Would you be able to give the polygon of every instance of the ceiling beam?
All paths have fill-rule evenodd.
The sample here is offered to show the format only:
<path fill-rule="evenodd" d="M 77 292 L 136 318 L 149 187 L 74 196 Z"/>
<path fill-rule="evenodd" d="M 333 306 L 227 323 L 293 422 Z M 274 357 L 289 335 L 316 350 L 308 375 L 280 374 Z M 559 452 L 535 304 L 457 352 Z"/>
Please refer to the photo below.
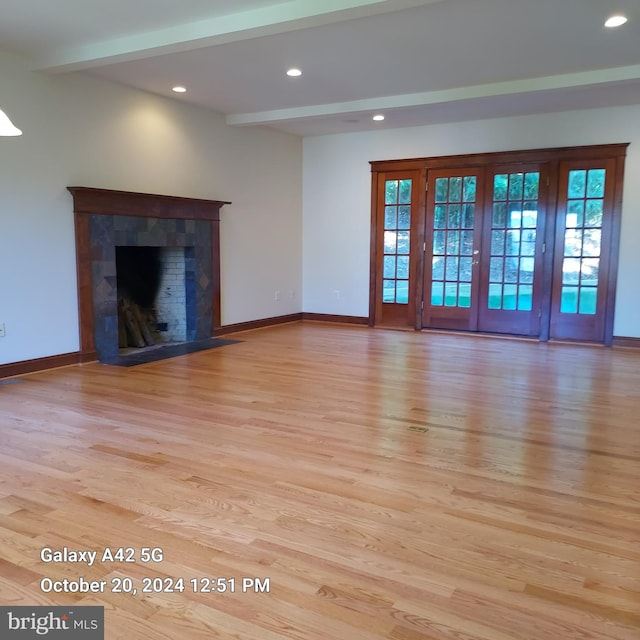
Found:
<path fill-rule="evenodd" d="M 494 97 L 527 94 L 562 89 L 586 88 L 601 85 L 635 82 L 640 82 L 640 65 L 630 66 L 520 80 L 511 81 L 434 91 L 372 98 L 345 102 L 315 105 L 251 113 L 235 113 L 226 116 L 226 124 L 235 126 L 266 125 L 272 123 L 299 120 L 309 118 L 326 117 L 425 106 Z"/>
<path fill-rule="evenodd" d="M 82 46 L 64 48 L 46 52 L 35 60 L 35 67 L 42 72 L 57 73 L 84 70 L 115 63 L 186 51 L 313 27 L 326 25 L 352 19 L 393 12 L 418 6 L 438 3 L 446 0 L 288 0 L 280 3 L 252 10 L 192 22 L 164 29 L 124 36 Z"/>

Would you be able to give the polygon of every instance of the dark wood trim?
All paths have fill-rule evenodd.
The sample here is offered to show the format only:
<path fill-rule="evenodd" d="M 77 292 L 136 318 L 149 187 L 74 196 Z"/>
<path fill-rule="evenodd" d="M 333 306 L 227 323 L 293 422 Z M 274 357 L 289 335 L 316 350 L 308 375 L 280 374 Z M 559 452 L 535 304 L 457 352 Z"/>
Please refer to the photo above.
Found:
<path fill-rule="evenodd" d="M 212 249 L 212 335 L 220 328 L 221 320 L 220 233 L 219 229 L 220 209 L 223 205 L 232 203 L 226 201 L 208 200 L 162 195 L 74 186 L 66 187 L 73 197 L 75 231 L 76 235 L 76 256 L 80 345 L 81 358 L 91 358 L 95 352 L 92 268 L 90 229 L 89 225 L 90 215 L 122 215 L 147 218 L 200 220 L 209 221 L 211 229 Z"/>
<path fill-rule="evenodd" d="M 360 316 L 350 316 L 329 314 L 302 312 L 302 320 L 313 321 L 338 323 L 364 325 L 369 325 L 369 318 Z"/>
<path fill-rule="evenodd" d="M 74 218 L 76 242 L 76 258 L 78 301 L 80 348 L 81 354 L 95 353 L 94 327 L 93 286 L 91 263 L 90 233 L 89 216 L 74 214 Z"/>
<path fill-rule="evenodd" d="M 617 336 L 613 336 L 612 341 L 612 347 L 618 347 L 629 348 L 640 349 L 640 338 L 630 337 Z"/>
<path fill-rule="evenodd" d="M 470 176 L 477 178 L 475 203 L 476 221 L 480 222 L 483 218 L 489 222 L 490 217 L 483 213 L 483 209 L 492 206 L 487 203 L 492 197 L 492 187 L 486 179 L 487 169 L 482 167 L 452 169 L 434 169 L 428 172 L 428 202 L 426 206 L 425 227 L 425 246 L 427 251 L 424 262 L 423 291 L 424 309 L 419 312 L 420 328 L 453 329 L 467 331 L 476 331 L 478 326 L 479 308 L 478 300 L 481 283 L 478 276 L 480 268 L 479 258 L 482 247 L 482 238 L 485 232 L 480 226 L 475 224 L 473 248 L 472 304 L 469 308 L 449 307 L 445 305 L 432 305 L 431 294 L 433 272 L 432 267 L 434 225 L 436 184 L 439 178 L 449 179 L 455 176 L 465 177 Z"/>
<path fill-rule="evenodd" d="M 500 165 L 513 165 L 538 164 L 544 169 L 541 173 L 548 176 L 547 213 L 558 210 L 558 174 L 561 163 L 609 161 L 615 163 L 612 214 L 610 221 L 610 241 L 603 259 L 608 269 L 606 299 L 598 303 L 604 306 L 602 344 L 612 346 L 622 206 L 622 188 L 624 176 L 625 157 L 629 143 L 610 144 L 495 152 L 408 159 L 370 161 L 372 175 L 371 208 L 372 215 L 371 228 L 370 313 L 370 325 L 380 323 L 380 313 L 375 298 L 379 283 L 375 282 L 381 268 L 375 259 L 378 248 L 378 202 L 380 198 L 379 182 L 386 173 L 399 172 L 475 169 L 479 170 Z M 552 261 L 555 251 L 555 234 L 554 225 L 548 224 L 544 233 L 546 245 L 542 275 L 544 290 L 548 291 L 553 282 L 554 265 Z M 553 328 L 552 318 L 553 308 L 552 300 L 547 296 L 539 300 L 540 323 L 538 335 L 540 340 L 549 341 Z M 424 291 L 428 270 L 423 255 L 422 283 Z M 420 316 L 420 301 L 416 300 L 416 318 Z M 413 274 L 414 280 L 421 278 L 419 274 Z"/>
<path fill-rule="evenodd" d="M 629 143 L 611 144 L 538 149 L 495 152 L 395 160 L 371 161 L 372 173 L 380 172 L 419 169 L 435 169 L 442 168 L 453 169 L 466 167 L 483 166 L 490 164 L 506 164 L 534 162 L 540 163 L 561 160 L 603 159 L 618 156 L 624 156 Z"/>
<path fill-rule="evenodd" d="M 422 328 L 424 296 L 424 291 L 426 235 L 427 186 L 427 170 L 422 170 L 416 178 L 416 187 L 418 191 L 418 200 L 415 211 L 412 211 L 411 231 L 413 235 L 412 241 L 414 251 L 413 270 L 410 275 L 410 281 L 414 287 L 414 301 L 415 315 L 413 327 L 416 331 Z"/>
<path fill-rule="evenodd" d="M 615 174 L 616 158 L 593 160 L 589 159 L 560 162 L 559 173 L 558 206 L 556 213 L 556 246 L 559 250 L 554 253 L 554 282 L 551 300 L 550 338 L 561 340 L 576 340 L 611 345 L 611 337 L 605 334 L 605 323 L 608 312 L 613 313 L 613 309 L 608 309 L 607 305 L 614 303 L 608 297 L 608 290 L 613 284 L 609 270 L 612 259 L 611 253 L 614 249 L 611 242 L 613 226 L 615 189 L 617 178 Z M 571 199 L 568 193 L 569 178 L 572 170 L 606 169 L 605 186 L 603 201 L 604 213 L 601 228 L 600 265 L 597 292 L 597 314 L 566 313 L 562 312 L 563 271 L 566 218 L 568 204 Z"/>
<path fill-rule="evenodd" d="M 425 171 L 409 171 L 381 172 L 372 174 L 371 227 L 371 251 L 369 298 L 369 326 L 409 326 L 416 329 L 416 312 L 420 305 L 422 293 L 417 290 L 417 264 L 421 259 L 423 231 L 420 227 L 425 201 Z M 410 180 L 412 184 L 410 205 L 411 215 L 410 233 L 411 237 L 409 254 L 408 303 L 383 303 L 383 289 L 385 252 L 382 248 L 385 232 L 385 198 L 386 184 L 387 180 Z"/>
<path fill-rule="evenodd" d="M 234 324 L 221 326 L 214 331 L 214 336 L 219 336 L 244 331 L 252 330 L 305 320 L 310 321 L 364 325 L 369 324 L 369 317 L 349 316 L 315 313 L 303 312 L 261 319 Z"/>
<path fill-rule="evenodd" d="M 542 297 L 539 340 L 545 342 L 550 340 L 551 310 L 551 296 L 545 294 L 553 289 L 553 273 L 555 250 L 555 221 L 550 219 L 550 212 L 556 212 L 558 204 L 559 168 L 560 161 L 546 162 L 548 182 L 545 214 L 547 218 L 544 233 L 545 251 L 542 257 L 543 267 L 542 290 L 545 293 Z"/>
<path fill-rule="evenodd" d="M 98 362 L 98 355 L 97 351 L 89 351 L 87 352 L 78 352 L 78 359 L 80 364 L 83 364 L 91 362 Z"/>
<path fill-rule="evenodd" d="M 622 155 L 615 158 L 615 181 L 612 208 L 610 249 L 609 254 L 610 258 L 608 269 L 608 284 L 605 310 L 604 331 L 604 344 L 612 347 L 614 340 L 613 334 L 615 315 L 615 305 L 618 275 L 619 251 L 621 232 L 623 186 L 626 156 Z"/>
<path fill-rule="evenodd" d="M 302 313 L 296 313 L 292 314 L 261 319 L 222 326 L 214 331 L 214 336 L 218 336 L 243 331 L 251 330 L 289 323 L 300 321 L 302 320 Z"/>
<path fill-rule="evenodd" d="M 371 217 L 370 258 L 370 276 L 369 299 L 369 315 L 368 322 L 369 326 L 373 327 L 376 321 L 377 295 L 377 271 L 378 249 L 378 226 L 377 222 L 378 216 L 378 192 L 379 174 L 375 171 L 372 176 L 371 191 Z"/>
<path fill-rule="evenodd" d="M 74 213 L 117 215 L 160 218 L 206 220 L 219 220 L 219 211 L 222 206 L 231 203 L 226 201 L 209 200 L 163 195 L 123 191 L 75 186 L 66 187 L 74 197 Z"/>
<path fill-rule="evenodd" d="M 219 220 L 215 220 L 210 222 L 211 231 L 212 267 L 212 334 L 215 335 L 215 331 L 221 327 L 221 283 L 220 260 L 220 235 Z"/>
<path fill-rule="evenodd" d="M 97 352 L 83 354 L 79 352 L 70 353 L 33 359 L 0 365 L 0 379 L 7 378 L 48 370 L 97 360 Z"/>

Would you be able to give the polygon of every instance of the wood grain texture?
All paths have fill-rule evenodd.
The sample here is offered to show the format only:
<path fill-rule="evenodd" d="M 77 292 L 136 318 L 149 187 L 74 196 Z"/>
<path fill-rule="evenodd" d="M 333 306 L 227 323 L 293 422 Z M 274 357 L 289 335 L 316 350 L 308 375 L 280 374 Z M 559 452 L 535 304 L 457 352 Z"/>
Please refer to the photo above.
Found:
<path fill-rule="evenodd" d="M 636 350 L 593 348 L 472 336 L 375 330 L 365 327 L 301 322 L 243 333 L 241 343 L 133 368 L 93 364 L 40 373 L 0 388 L 0 604 L 100 604 L 105 606 L 106 639 L 381 640 L 637 640 L 640 635 L 640 355 Z M 142 578 L 243 578 L 271 579 L 269 593 L 259 593 L 142 593 L 46 594 L 39 589 L 42 577 L 61 579 L 99 580 L 129 576 L 140 589 Z M 106 547 L 162 547 L 165 560 L 156 564 L 44 564 L 39 555 L 44 547 L 101 550 Z"/>
<path fill-rule="evenodd" d="M 552 162 L 559 159 L 568 160 L 580 159 L 587 157 L 594 159 L 608 158 L 613 155 L 621 157 L 625 156 L 630 143 L 589 145 L 571 147 L 545 148 L 526 150 L 508 150 L 495 152 L 419 158 L 375 161 L 370 162 L 372 173 L 399 170 L 451 168 L 483 165 L 487 163 L 496 164 L 525 163 L 533 161 L 540 162 Z"/>
<path fill-rule="evenodd" d="M 634 348 L 640 348 L 640 338 L 628 337 L 614 336 L 613 341 L 613 347 Z"/>
<path fill-rule="evenodd" d="M 214 335 L 218 336 L 247 331 L 283 324 L 291 323 L 300 321 L 303 317 L 302 312 L 260 319 L 227 325 L 223 325 L 214 331 Z"/>
<path fill-rule="evenodd" d="M 224 201 L 200 199 L 177 196 L 154 194 L 76 186 L 70 186 L 66 189 L 72 194 L 74 203 L 74 213 L 79 214 L 101 214 L 164 218 L 209 220 L 218 221 L 221 207 L 232 202 Z"/>
<path fill-rule="evenodd" d="M 467 331 L 474 330 L 515 335 L 534 335 L 545 341 L 551 339 L 574 339 L 613 346 L 617 269 L 621 223 L 624 167 L 628 143 L 558 148 L 521 150 L 370 162 L 372 174 L 370 296 L 370 324 L 381 328 L 408 324 L 417 328 L 444 328 Z M 433 240 L 425 230 L 433 229 L 435 176 L 442 178 L 475 174 L 478 179 L 476 205 L 476 228 L 474 236 L 474 255 L 478 256 L 471 281 L 474 292 L 481 276 L 480 295 L 472 294 L 472 300 L 486 299 L 488 264 L 485 251 L 490 244 L 491 216 L 482 212 L 491 207 L 493 174 L 526 171 L 540 171 L 540 190 L 533 312 L 528 315 L 502 310 L 483 309 L 475 304 L 468 308 L 431 305 L 431 265 Z M 603 201 L 604 211 L 597 311 L 596 315 L 560 313 L 559 297 L 562 287 L 562 250 L 564 240 L 567 176 L 568 168 L 606 168 L 607 182 Z M 398 304 L 382 304 L 383 280 L 382 234 L 384 230 L 386 210 L 385 181 L 401 178 L 412 179 L 413 189 L 411 212 L 411 251 L 408 308 L 415 307 L 407 324 Z M 414 287 L 422 293 L 413 300 L 411 292 Z M 425 185 L 430 193 L 425 204 Z"/>
<path fill-rule="evenodd" d="M 304 312 L 302 314 L 302 319 L 304 320 L 324 322 L 333 322 L 347 324 L 352 324 L 369 325 L 369 318 L 362 316 L 351 316 L 331 314 Z"/>
<path fill-rule="evenodd" d="M 96 352 L 79 353 L 80 352 L 74 352 L 70 353 L 4 364 L 0 364 L 0 380 L 25 374 L 63 367 L 80 363 L 91 362 L 97 360 L 97 356 Z"/>

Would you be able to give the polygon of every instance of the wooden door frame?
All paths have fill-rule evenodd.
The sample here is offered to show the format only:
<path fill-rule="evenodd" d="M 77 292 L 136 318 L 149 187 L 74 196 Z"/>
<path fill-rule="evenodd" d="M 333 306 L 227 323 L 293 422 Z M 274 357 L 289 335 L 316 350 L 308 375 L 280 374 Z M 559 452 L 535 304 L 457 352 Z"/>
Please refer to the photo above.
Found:
<path fill-rule="evenodd" d="M 426 173 L 426 183 L 430 186 L 425 195 L 425 206 L 424 245 L 423 259 L 424 269 L 421 282 L 424 303 L 419 321 L 419 329 L 423 329 L 428 306 L 432 311 L 429 317 L 434 318 L 433 307 L 430 303 L 427 288 L 432 282 L 432 269 L 426 256 L 426 249 L 432 245 L 434 217 L 429 205 L 429 191 L 434 194 L 438 178 L 463 177 L 474 176 L 477 180 L 475 207 L 475 219 L 481 219 L 481 211 L 484 205 L 484 194 L 486 187 L 486 167 L 461 167 L 452 169 L 429 169 Z M 434 307 L 438 310 L 449 310 L 453 314 L 446 321 L 452 325 L 461 324 L 466 321 L 468 327 L 450 330 L 476 331 L 478 316 L 478 308 L 477 304 L 479 281 L 479 263 L 473 259 L 478 254 L 474 253 L 471 257 L 475 263 L 472 267 L 472 299 L 476 298 L 476 304 L 470 308 L 452 307 Z M 482 239 L 482 232 L 476 233 L 478 229 L 474 227 L 474 250 L 479 252 Z M 433 205 L 436 206 L 434 195 Z M 433 251 L 429 254 L 433 257 Z"/>
<path fill-rule="evenodd" d="M 385 171 L 372 171 L 371 204 L 370 272 L 369 309 L 369 326 L 373 327 L 381 321 L 381 301 L 382 282 L 378 275 L 381 271 L 383 253 L 381 252 L 380 217 L 385 214 L 379 210 L 379 195 L 383 185 L 385 173 L 400 173 L 413 180 L 412 194 L 410 261 L 409 286 L 409 302 L 407 306 L 407 323 L 399 326 L 411 328 L 418 330 L 418 311 L 421 307 L 422 296 L 419 283 L 423 277 L 424 267 L 424 214 L 426 206 L 425 195 L 425 181 L 426 171 L 421 171 L 414 168 L 407 171 L 398 168 Z"/>
<path fill-rule="evenodd" d="M 530 322 L 537 326 L 537 331 L 526 333 L 502 333 L 506 335 L 524 335 L 540 338 L 543 325 L 547 328 L 542 311 L 545 289 L 544 275 L 553 269 L 553 252 L 546 250 L 548 220 L 549 180 L 549 163 L 519 163 L 517 164 L 497 164 L 486 167 L 486 172 L 482 234 L 483 246 L 481 261 L 485 260 L 486 252 L 491 253 L 491 235 L 493 215 L 494 179 L 495 175 L 520 171 L 526 173 L 537 172 L 540 178 L 538 205 L 544 215 L 538 216 L 536 231 L 536 252 L 534 256 L 535 266 L 532 303 Z M 486 326 L 495 320 L 496 311 L 480 306 L 478 323 L 484 327 L 483 331 L 492 331 Z M 480 274 L 479 292 L 482 300 L 487 300 L 490 282 L 489 269 Z M 499 310 L 501 314 L 517 314 L 526 312 L 519 311 Z M 517 321 L 517 316 L 512 318 Z"/>
<path fill-rule="evenodd" d="M 601 228 L 602 236 L 600 259 L 602 272 L 607 274 L 598 292 L 598 306 L 604 306 L 605 312 L 598 321 L 598 315 L 580 315 L 577 319 L 577 327 L 571 328 L 585 333 L 596 332 L 603 336 L 606 344 L 607 312 L 609 308 L 609 287 L 612 283 L 608 272 L 617 261 L 612 242 L 614 227 L 614 207 L 617 177 L 616 172 L 616 158 L 609 158 L 604 160 L 564 162 L 560 163 L 559 180 L 560 186 L 566 194 L 562 197 L 558 188 L 558 200 L 567 203 L 566 190 L 570 171 L 575 168 L 589 170 L 600 168 L 606 169 L 606 183 L 610 183 L 610 189 L 605 189 L 603 200 L 605 214 Z M 562 265 L 564 256 L 559 253 L 554 256 L 554 273 L 558 273 L 553 286 L 551 298 L 552 313 L 550 319 L 550 333 L 556 333 L 556 339 L 590 340 L 584 336 L 580 338 L 568 337 L 562 334 L 567 333 L 568 315 L 560 314 L 560 292 L 562 288 Z M 565 211 L 560 206 L 557 212 L 556 227 L 556 244 L 564 244 L 565 223 L 561 214 Z"/>
<path fill-rule="evenodd" d="M 428 170 L 485 167 L 498 164 L 508 164 L 547 163 L 549 170 L 549 183 L 547 195 L 547 212 L 555 211 L 557 207 L 559 166 L 561 161 L 615 159 L 615 173 L 611 227 L 611 248 L 604 325 L 604 344 L 610 346 L 613 342 L 613 332 L 622 206 L 622 194 L 626 153 L 629 143 L 610 144 L 496 152 L 407 159 L 371 161 L 372 182 L 371 191 L 369 326 L 376 326 L 376 311 L 381 284 L 378 280 L 377 266 L 379 254 L 377 226 L 379 212 L 377 198 L 380 173 L 399 171 L 420 171 L 416 186 L 420 194 L 418 209 L 412 217 L 412 235 L 415 239 L 414 247 L 421 248 L 425 244 L 426 199 L 425 193 Z M 415 287 L 415 321 L 412 326 L 417 330 L 422 330 L 422 308 L 423 298 L 419 293 L 424 291 L 425 251 L 419 251 L 413 262 L 410 285 Z M 543 290 L 548 290 L 552 286 L 553 270 L 552 263 L 555 250 L 555 225 L 547 224 L 545 232 L 546 253 L 544 257 Z M 539 340 L 549 341 L 551 303 L 549 295 L 543 300 Z"/>

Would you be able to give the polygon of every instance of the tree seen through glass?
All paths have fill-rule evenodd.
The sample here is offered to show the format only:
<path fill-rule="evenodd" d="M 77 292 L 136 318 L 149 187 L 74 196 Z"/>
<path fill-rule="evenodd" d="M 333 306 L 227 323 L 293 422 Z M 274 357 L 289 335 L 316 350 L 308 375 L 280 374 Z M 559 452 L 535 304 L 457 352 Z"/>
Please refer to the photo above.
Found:
<path fill-rule="evenodd" d="M 383 303 L 408 304 L 409 282 L 410 239 L 411 213 L 411 198 L 412 182 L 409 178 L 402 180 L 386 180 L 385 187 L 384 236 L 383 241 Z"/>
<path fill-rule="evenodd" d="M 600 271 L 600 261 L 606 173 L 606 169 L 591 169 L 569 171 L 567 194 L 568 198 L 565 220 L 564 254 L 562 272 L 561 313 L 588 315 L 595 315 L 597 311 L 597 300 Z"/>
<path fill-rule="evenodd" d="M 455 176 L 448 178 L 436 178 L 435 183 L 435 204 L 434 208 L 431 289 L 431 306 L 470 308 L 471 303 L 473 260 L 473 241 L 475 218 L 477 176 Z"/>

